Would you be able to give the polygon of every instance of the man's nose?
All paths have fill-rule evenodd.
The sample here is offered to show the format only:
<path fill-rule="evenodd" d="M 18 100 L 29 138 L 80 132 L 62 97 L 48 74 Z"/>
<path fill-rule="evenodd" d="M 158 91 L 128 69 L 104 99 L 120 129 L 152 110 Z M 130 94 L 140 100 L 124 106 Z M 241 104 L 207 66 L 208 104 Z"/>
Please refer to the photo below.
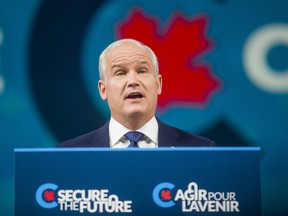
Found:
<path fill-rule="evenodd" d="M 128 74 L 127 79 L 128 79 L 127 81 L 129 86 L 132 86 L 130 85 L 134 86 L 139 84 L 138 75 L 137 77 L 137 72 L 135 71 L 130 71 Z"/>

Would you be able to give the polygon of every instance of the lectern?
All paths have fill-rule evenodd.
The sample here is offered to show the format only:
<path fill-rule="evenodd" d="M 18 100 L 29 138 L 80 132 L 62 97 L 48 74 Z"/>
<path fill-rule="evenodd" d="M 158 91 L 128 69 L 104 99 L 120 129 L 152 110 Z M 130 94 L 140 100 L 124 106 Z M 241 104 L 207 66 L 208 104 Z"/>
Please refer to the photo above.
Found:
<path fill-rule="evenodd" d="M 245 148 L 239 147 L 193 147 L 187 148 L 130 149 L 81 148 L 57 149 L 15 149 L 15 216 L 28 215 L 32 216 L 71 215 L 135 215 L 139 216 L 155 215 L 159 216 L 192 215 L 231 215 L 254 216 L 261 215 L 260 170 L 260 147 L 249 147 Z"/>

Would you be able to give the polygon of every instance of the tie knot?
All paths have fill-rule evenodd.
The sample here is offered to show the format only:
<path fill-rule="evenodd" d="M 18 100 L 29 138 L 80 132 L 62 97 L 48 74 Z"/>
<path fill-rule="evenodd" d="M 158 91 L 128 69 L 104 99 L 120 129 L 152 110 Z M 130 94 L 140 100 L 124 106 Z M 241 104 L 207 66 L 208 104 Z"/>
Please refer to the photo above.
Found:
<path fill-rule="evenodd" d="M 125 136 L 130 142 L 130 146 L 133 147 L 138 147 L 137 142 L 138 144 L 138 141 L 142 138 L 144 134 L 140 133 L 142 132 L 134 131 L 129 131 L 131 132 L 127 132 L 125 135 Z"/>

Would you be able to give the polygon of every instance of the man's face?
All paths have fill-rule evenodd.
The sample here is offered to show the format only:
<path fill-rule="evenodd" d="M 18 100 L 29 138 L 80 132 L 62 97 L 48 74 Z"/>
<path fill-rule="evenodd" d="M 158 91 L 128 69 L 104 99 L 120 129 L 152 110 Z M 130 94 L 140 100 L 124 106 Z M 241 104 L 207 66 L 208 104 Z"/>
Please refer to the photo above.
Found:
<path fill-rule="evenodd" d="M 103 100 L 107 100 L 110 108 L 112 117 L 114 118 L 122 124 L 129 119 L 138 117 L 145 121 L 151 120 L 156 110 L 158 96 L 161 92 L 162 88 L 162 79 L 161 75 L 156 75 L 154 66 L 150 57 L 146 50 L 132 43 L 126 42 L 108 53 L 106 61 L 107 65 L 106 77 L 105 82 L 101 79 L 98 84 L 100 94 Z"/>

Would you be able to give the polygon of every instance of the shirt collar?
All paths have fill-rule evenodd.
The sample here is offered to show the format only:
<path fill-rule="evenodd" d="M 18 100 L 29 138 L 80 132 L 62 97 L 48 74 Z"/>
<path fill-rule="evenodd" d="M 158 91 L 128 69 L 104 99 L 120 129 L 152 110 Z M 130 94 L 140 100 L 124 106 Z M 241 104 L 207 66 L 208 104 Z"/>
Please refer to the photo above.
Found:
<path fill-rule="evenodd" d="M 111 118 L 109 124 L 109 130 L 110 146 L 112 146 L 116 144 L 127 132 L 132 131 L 130 130 L 121 124 L 112 117 Z M 158 123 L 154 115 L 153 118 L 147 122 L 147 123 L 137 130 L 138 131 L 142 133 L 156 144 L 158 143 Z"/>
<path fill-rule="evenodd" d="M 155 143 L 157 144 L 158 142 L 158 123 L 154 115 L 153 118 L 150 120 L 143 126 L 136 131 L 138 131 L 142 133 L 151 140 Z"/>

